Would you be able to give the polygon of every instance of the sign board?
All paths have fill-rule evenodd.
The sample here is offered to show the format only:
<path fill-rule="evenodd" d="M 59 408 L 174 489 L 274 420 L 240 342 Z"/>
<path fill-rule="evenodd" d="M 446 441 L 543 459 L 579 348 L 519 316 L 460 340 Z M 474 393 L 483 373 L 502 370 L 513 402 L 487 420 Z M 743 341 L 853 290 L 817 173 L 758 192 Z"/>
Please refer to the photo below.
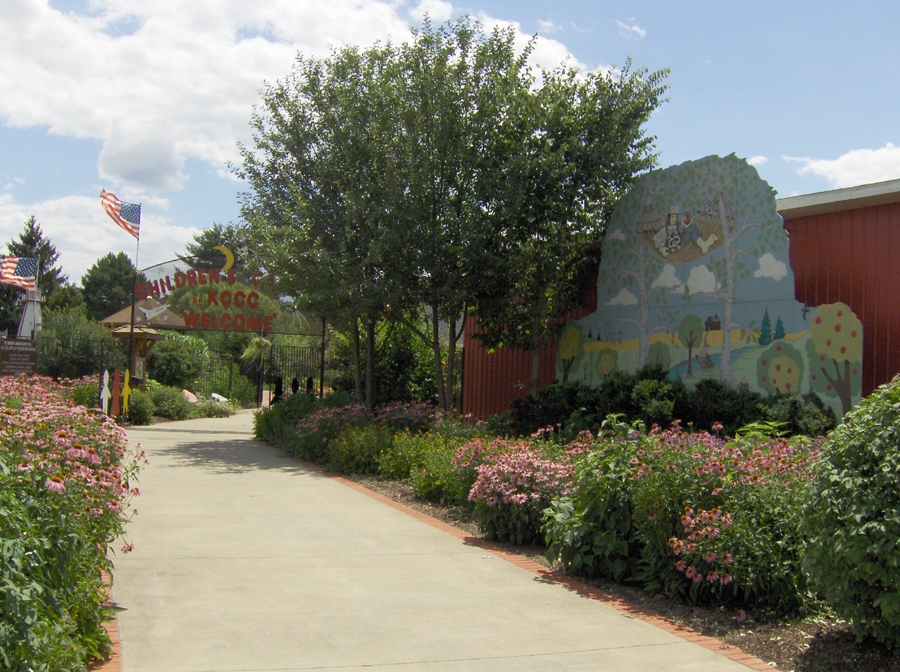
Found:
<path fill-rule="evenodd" d="M 30 339 L 24 339 L 2 338 L 0 342 L 0 375 L 11 375 L 16 376 L 22 373 L 31 374 L 36 373 L 37 353 L 36 343 Z"/>

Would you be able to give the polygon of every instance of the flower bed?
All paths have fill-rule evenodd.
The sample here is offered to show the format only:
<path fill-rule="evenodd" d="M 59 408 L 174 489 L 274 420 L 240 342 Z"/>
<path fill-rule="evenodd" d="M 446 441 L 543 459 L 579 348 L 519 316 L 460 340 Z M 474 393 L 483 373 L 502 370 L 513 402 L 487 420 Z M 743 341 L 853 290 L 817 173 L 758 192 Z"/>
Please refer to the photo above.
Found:
<path fill-rule="evenodd" d="M 122 534 L 131 498 L 139 493 L 133 485 L 142 456 L 128 453 L 124 432 L 111 420 L 65 399 L 66 389 L 45 378 L 0 378 L 0 512 L 0 667 L 6 669 L 87 670 L 88 659 L 106 657 L 111 645 L 102 623 L 110 615 L 100 571 L 112 568 L 106 548 Z"/>

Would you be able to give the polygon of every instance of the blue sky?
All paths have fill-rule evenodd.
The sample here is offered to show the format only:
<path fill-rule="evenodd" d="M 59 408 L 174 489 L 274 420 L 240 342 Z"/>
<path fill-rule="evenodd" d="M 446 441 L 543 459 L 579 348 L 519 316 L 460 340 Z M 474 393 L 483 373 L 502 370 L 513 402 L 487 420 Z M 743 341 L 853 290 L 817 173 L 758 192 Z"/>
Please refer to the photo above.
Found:
<path fill-rule="evenodd" d="M 620 66 L 630 57 L 634 68 L 670 69 L 668 99 L 649 123 L 663 167 L 709 155 L 734 153 L 749 160 L 782 197 L 900 178 L 900 73 L 900 42 L 895 35 L 900 19 L 900 2 L 707 1 L 491 0 L 452 3 L 441 0 L 191 0 L 3 0 L 0 9 L 0 246 L 16 236 L 33 213 L 61 254 L 62 268 L 73 281 L 107 251 L 135 254 L 134 241 L 103 214 L 98 197 L 101 187 L 114 192 L 123 200 L 143 203 L 140 267 L 173 258 L 202 228 L 239 219 L 237 193 L 243 188 L 231 175 L 226 163 L 238 160 L 237 143 L 250 140 L 248 120 L 262 84 L 288 75 L 295 53 L 324 57 L 331 45 L 367 45 L 379 39 L 403 40 L 425 12 L 438 21 L 468 13 L 488 25 L 514 25 L 523 44 L 536 33 L 534 64 L 550 68 L 568 57 L 572 65 L 586 69 Z"/>

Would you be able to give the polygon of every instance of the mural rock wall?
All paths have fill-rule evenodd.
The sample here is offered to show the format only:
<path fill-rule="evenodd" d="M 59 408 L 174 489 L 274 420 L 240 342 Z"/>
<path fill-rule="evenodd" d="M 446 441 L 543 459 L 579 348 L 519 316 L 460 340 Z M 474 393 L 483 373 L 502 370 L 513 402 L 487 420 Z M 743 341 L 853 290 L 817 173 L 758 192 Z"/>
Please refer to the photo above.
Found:
<path fill-rule="evenodd" d="M 660 365 L 691 388 L 700 379 L 713 378 L 727 385 L 768 395 L 816 392 L 840 417 L 859 401 L 861 385 L 862 325 L 851 309 L 842 303 L 811 307 L 795 301 L 788 238 L 776 208 L 774 191 L 747 162 L 731 155 L 724 158 L 713 156 L 647 174 L 623 199 L 608 226 L 598 278 L 598 311 L 582 319 L 568 323 L 561 334 L 558 352 L 558 380 L 598 385 L 614 370 L 635 371 L 648 364 Z"/>

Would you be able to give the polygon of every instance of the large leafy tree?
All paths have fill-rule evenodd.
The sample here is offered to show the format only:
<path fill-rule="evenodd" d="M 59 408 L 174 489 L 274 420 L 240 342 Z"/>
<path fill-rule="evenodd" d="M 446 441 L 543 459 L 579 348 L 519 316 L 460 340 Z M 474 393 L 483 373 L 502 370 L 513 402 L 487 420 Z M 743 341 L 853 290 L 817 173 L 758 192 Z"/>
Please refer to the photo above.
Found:
<path fill-rule="evenodd" d="M 541 84 L 519 92 L 519 99 L 500 128 L 508 152 L 500 158 L 487 208 L 493 235 L 471 273 L 482 342 L 489 347 L 503 346 L 527 349 L 533 356 L 531 391 L 538 390 L 541 347 L 558 336 L 566 314 L 576 305 L 586 278 L 595 273 L 605 227 L 615 205 L 640 173 L 654 166 L 653 139 L 643 127 L 663 99 L 665 71 L 650 73 L 643 69 L 632 73 L 628 62 L 623 69 L 585 75 L 566 68 L 543 72 Z"/>
<path fill-rule="evenodd" d="M 37 257 L 39 262 L 39 276 L 37 285 L 43 298 L 47 300 L 59 288 L 66 284 L 67 278 L 57 264 L 59 253 L 49 239 L 45 238 L 42 230 L 35 217 L 31 216 L 25 223 L 23 229 L 18 238 L 7 243 L 7 255 L 19 257 Z M 24 304 L 25 293 L 22 289 L 0 284 L 0 331 L 7 330 L 10 335 L 16 333 Z"/>
<path fill-rule="evenodd" d="M 96 320 L 101 320 L 132 304 L 133 289 L 135 282 L 146 282 L 144 275 L 138 272 L 129 257 L 123 251 L 116 254 L 110 252 L 95 262 L 86 272 L 82 279 L 82 290 L 88 316 Z M 136 272 L 138 277 L 135 281 Z"/>
<path fill-rule="evenodd" d="M 365 49 L 344 48 L 325 60 L 298 58 L 292 76 L 263 90 L 263 110 L 253 117 L 255 148 L 242 148 L 243 166 L 236 172 L 253 186 L 253 193 L 246 195 L 243 211 L 263 266 L 276 273 L 280 293 L 297 297 L 301 310 L 328 315 L 333 325 L 346 327 L 353 335 L 356 391 L 361 398 L 360 345 L 360 322 L 365 332 L 367 353 L 366 403 L 374 405 L 375 329 L 380 317 L 397 296 L 400 240 L 403 232 L 396 225 L 404 188 L 397 176 L 397 135 L 395 90 L 388 84 L 399 76 L 395 50 L 389 46 Z"/>
<path fill-rule="evenodd" d="M 472 260 L 493 232 L 485 224 L 482 191 L 497 163 L 493 160 L 503 139 L 496 131 L 521 93 L 532 84 L 525 63 L 530 47 L 519 53 L 514 45 L 514 31 L 497 29 L 486 35 L 478 24 L 465 19 L 434 29 L 429 22 L 398 50 L 403 76 L 393 84 L 398 87 L 402 129 L 402 177 L 406 187 L 403 216 L 407 221 L 403 248 L 404 269 L 412 272 L 404 286 L 405 311 L 400 314 L 402 320 L 432 350 L 439 402 L 447 410 L 453 406 L 454 370 L 453 363 L 463 319 L 471 303 L 467 280 Z M 446 362 L 441 353 L 446 342 Z M 412 317 L 420 308 L 424 315 Z"/>

